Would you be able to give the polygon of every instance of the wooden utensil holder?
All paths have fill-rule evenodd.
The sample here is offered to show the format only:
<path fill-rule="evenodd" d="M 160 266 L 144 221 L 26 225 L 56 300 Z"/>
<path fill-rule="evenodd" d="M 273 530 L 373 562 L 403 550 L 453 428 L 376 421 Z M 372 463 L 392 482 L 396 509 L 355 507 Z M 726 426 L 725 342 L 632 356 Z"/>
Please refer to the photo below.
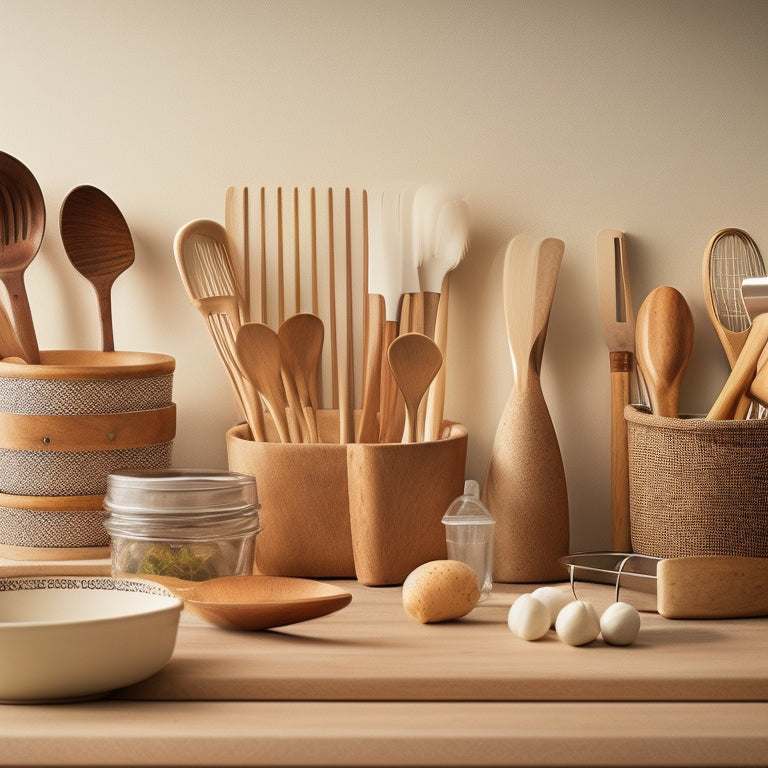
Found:
<path fill-rule="evenodd" d="M 768 420 L 708 420 L 701 418 L 682 419 L 657 417 L 630 406 L 624 410 L 628 428 L 631 539 L 635 553 L 665 558 L 674 557 L 723 555 L 768 557 L 768 467 L 765 456 L 768 439 Z"/>
<path fill-rule="evenodd" d="M 256 541 L 255 572 L 266 575 L 317 578 L 356 578 L 365 585 L 376 586 L 401 584 L 410 571 L 425 562 L 446 557 L 445 531 L 441 519 L 450 503 L 463 492 L 467 439 L 465 427 L 447 422 L 448 436 L 435 442 L 402 444 L 338 444 L 339 413 L 330 410 L 317 413 L 321 444 L 288 444 L 252 441 L 247 425 L 233 427 L 226 434 L 230 470 L 250 474 L 256 479 L 260 505 L 261 531 Z M 276 440 L 271 422 L 267 416 L 267 437 Z"/>
<path fill-rule="evenodd" d="M 139 352 L 106 352 L 60 350 L 42 352 L 39 366 L 0 362 L 0 556 L 16 559 L 57 559 L 88 558 L 108 555 L 109 538 L 103 526 L 104 512 L 102 506 L 108 473 L 122 469 L 150 469 L 170 467 L 176 420 L 175 406 L 172 401 L 172 384 L 175 360 L 167 355 Z"/>

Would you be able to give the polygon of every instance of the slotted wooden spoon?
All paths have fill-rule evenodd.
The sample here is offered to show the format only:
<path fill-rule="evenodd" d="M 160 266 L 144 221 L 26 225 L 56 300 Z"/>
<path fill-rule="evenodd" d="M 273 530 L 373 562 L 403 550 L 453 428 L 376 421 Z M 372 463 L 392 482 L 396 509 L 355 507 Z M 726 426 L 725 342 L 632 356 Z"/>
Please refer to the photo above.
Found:
<path fill-rule="evenodd" d="M 71 190 L 64 200 L 60 212 L 60 230 L 64 247 L 70 261 L 77 271 L 91 283 L 97 295 L 102 331 L 102 350 L 114 351 L 113 325 L 111 295 L 112 286 L 117 278 L 133 264 L 135 257 L 134 245 L 128 225 L 116 204 L 101 190 L 89 185 L 82 185 Z"/>
<path fill-rule="evenodd" d="M 174 253 L 182 281 L 193 306 L 201 313 L 230 380 L 238 407 L 245 414 L 255 440 L 265 440 L 261 401 L 237 362 L 235 340 L 244 312 L 242 295 L 234 272 L 231 242 L 224 227 L 215 221 L 201 219 L 189 222 L 177 232 L 174 242 Z"/>
<path fill-rule="evenodd" d="M 423 334 L 415 333 L 407 333 L 397 337 L 388 348 L 388 361 L 397 384 L 404 399 L 406 412 L 403 442 L 415 442 L 416 438 L 417 415 L 419 406 L 426 392 L 442 364 L 442 354 L 433 340 Z"/>
<path fill-rule="evenodd" d="M 691 358 L 694 342 L 694 322 L 690 308 L 682 294 L 671 286 L 661 286 L 650 292 L 639 309 L 636 322 L 636 360 L 647 386 L 654 415 L 675 418 L 679 416 L 679 395 L 683 376 Z"/>
<path fill-rule="evenodd" d="M 39 350 L 24 280 L 24 272 L 39 250 L 44 234 L 46 217 L 44 199 L 39 184 L 29 169 L 17 159 L 0 151 L 0 278 L 8 292 L 17 333 L 25 352 L 25 358 L 31 363 L 39 363 Z"/>

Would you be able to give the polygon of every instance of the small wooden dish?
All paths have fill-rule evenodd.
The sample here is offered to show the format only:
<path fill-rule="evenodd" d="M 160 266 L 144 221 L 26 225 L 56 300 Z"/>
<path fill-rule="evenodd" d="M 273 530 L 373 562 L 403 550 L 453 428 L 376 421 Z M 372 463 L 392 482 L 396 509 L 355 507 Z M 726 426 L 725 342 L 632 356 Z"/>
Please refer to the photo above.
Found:
<path fill-rule="evenodd" d="M 301 622 L 321 617 L 339 610 L 351 602 L 352 595 L 339 587 L 316 581 L 300 578 L 254 575 L 250 576 L 226 576 L 198 582 L 191 582 L 173 578 L 155 577 L 151 579 L 161 583 L 183 600 L 186 609 L 206 621 L 223 628 L 254 631 L 268 629 Z"/>

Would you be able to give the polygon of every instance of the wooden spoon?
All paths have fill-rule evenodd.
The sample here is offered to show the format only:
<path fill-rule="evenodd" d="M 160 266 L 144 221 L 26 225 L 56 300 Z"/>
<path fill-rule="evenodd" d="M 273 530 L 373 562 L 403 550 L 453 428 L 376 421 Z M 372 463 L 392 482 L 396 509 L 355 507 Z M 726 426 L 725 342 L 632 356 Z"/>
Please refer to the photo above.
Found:
<path fill-rule="evenodd" d="M 18 336 L 26 353 L 24 357 L 31 363 L 39 363 L 39 350 L 24 281 L 24 272 L 38 252 L 43 238 L 46 217 L 44 199 L 39 184 L 28 168 L 15 158 L 0 151 L 0 278 L 8 291 Z"/>
<path fill-rule="evenodd" d="M 714 420 L 732 419 L 742 398 L 750 389 L 757 372 L 757 365 L 768 339 L 768 314 L 757 315 L 752 322 L 746 341 L 726 382 L 718 397 L 707 415 L 707 419 Z"/>
<path fill-rule="evenodd" d="M 433 340 L 423 334 L 415 333 L 407 333 L 397 337 L 390 345 L 387 352 L 390 368 L 404 399 L 406 412 L 405 431 L 403 442 L 413 443 L 416 438 L 416 421 L 419 405 L 431 383 L 442 365 L 442 354 Z"/>
<path fill-rule="evenodd" d="M 195 582 L 167 577 L 142 575 L 142 578 L 161 583 L 184 601 L 184 607 L 204 620 L 224 628 L 246 630 L 262 630 L 301 622 L 324 616 L 339 610 L 351 602 L 352 595 L 339 587 L 321 582 L 307 579 L 258 575 L 217 577 L 206 581 Z"/>
<path fill-rule="evenodd" d="M 286 319 L 279 328 L 278 334 L 284 359 L 289 372 L 296 384 L 301 407 L 307 422 L 311 442 L 319 442 L 316 413 L 319 407 L 317 382 L 324 337 L 324 324 L 318 316 L 310 313 L 298 313 Z"/>
<path fill-rule="evenodd" d="M 114 351 L 111 288 L 116 279 L 133 264 L 135 257 L 134 245 L 128 225 L 117 206 L 104 192 L 90 185 L 82 185 L 72 190 L 64 200 L 60 213 L 60 229 L 65 250 L 70 261 L 77 271 L 91 283 L 97 295 L 102 329 L 102 350 Z"/>
<path fill-rule="evenodd" d="M 250 322 L 243 324 L 237 332 L 236 345 L 237 356 L 242 369 L 255 388 L 263 397 L 271 413 L 281 441 L 286 444 L 292 441 L 286 411 L 288 407 L 281 371 L 281 360 L 280 341 L 276 332 L 263 323 Z"/>
<path fill-rule="evenodd" d="M 646 298 L 639 309 L 636 321 L 636 355 L 637 363 L 647 385 L 652 411 L 657 416 L 677 418 L 679 414 L 679 396 L 682 379 L 691 357 L 694 341 L 694 322 L 690 308 L 680 292 L 669 286 L 662 286 L 653 290 Z"/>

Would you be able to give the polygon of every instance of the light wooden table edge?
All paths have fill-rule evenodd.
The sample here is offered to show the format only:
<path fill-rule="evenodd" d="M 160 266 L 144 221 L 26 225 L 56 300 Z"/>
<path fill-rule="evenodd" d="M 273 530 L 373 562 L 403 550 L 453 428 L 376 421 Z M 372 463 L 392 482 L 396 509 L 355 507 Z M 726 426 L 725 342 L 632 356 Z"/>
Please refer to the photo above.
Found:
<path fill-rule="evenodd" d="M 87 765 L 284 766 L 380 766 L 384 765 L 441 766 L 664 766 L 747 766 L 768 764 L 768 703 L 613 702 L 609 703 L 509 702 L 505 703 L 423 702 L 148 702 L 103 701 L 84 704 L 0 707 L 0 765 Z"/>

